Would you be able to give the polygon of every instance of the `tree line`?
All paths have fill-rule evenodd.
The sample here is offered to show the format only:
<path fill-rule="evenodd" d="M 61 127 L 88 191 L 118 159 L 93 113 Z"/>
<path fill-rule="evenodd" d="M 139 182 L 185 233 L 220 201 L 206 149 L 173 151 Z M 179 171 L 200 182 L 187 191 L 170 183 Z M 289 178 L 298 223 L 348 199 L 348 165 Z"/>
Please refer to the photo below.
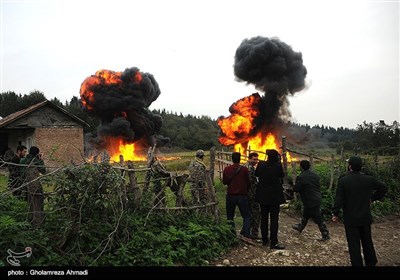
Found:
<path fill-rule="evenodd" d="M 357 125 L 356 129 L 351 129 L 343 127 L 335 128 L 323 125 L 317 125 L 311 126 L 307 124 L 300 124 L 292 122 L 287 122 L 283 128 L 286 134 L 289 135 L 295 145 L 301 145 L 305 143 L 319 143 L 332 149 L 336 149 L 338 153 L 342 150 L 358 153 L 366 153 L 382 155 L 394 155 L 399 153 L 400 141 L 400 127 L 399 122 L 393 121 L 390 125 L 381 120 L 375 123 L 368 123 L 365 121 L 361 124 Z M 153 110 L 152 112 L 161 116 L 163 120 L 163 124 L 160 134 L 166 137 L 170 137 L 170 142 L 166 145 L 170 148 L 189 150 L 204 149 L 209 149 L 213 146 L 221 146 L 218 142 L 218 132 L 219 128 L 216 121 L 208 116 L 195 116 L 190 114 L 185 115 L 163 109 L 161 110 Z M 45 96 L 42 92 L 35 90 L 26 95 L 17 94 L 11 91 L 0 93 L 0 117 L 4 117 L 10 114 L 46 100 Z M 97 133 L 97 127 L 99 124 L 99 120 L 83 111 L 80 98 L 73 96 L 70 100 L 63 103 L 56 97 L 50 100 L 51 102 L 75 115 L 90 125 L 90 127 L 85 128 L 85 133 L 91 133 L 94 137 Z"/>

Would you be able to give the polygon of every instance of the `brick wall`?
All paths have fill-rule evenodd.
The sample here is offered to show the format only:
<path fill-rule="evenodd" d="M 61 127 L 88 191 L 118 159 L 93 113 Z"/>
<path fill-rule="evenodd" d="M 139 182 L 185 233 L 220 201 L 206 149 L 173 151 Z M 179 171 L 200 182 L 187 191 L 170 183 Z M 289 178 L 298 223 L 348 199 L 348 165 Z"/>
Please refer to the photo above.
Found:
<path fill-rule="evenodd" d="M 64 164 L 69 164 L 71 160 L 75 163 L 79 163 L 83 162 L 82 156 L 84 153 L 83 147 L 84 143 L 83 136 L 83 127 L 45 127 L 43 128 L 36 128 L 33 141 L 33 145 L 38 147 L 44 155 L 45 164 L 50 167 L 62 166 Z"/>

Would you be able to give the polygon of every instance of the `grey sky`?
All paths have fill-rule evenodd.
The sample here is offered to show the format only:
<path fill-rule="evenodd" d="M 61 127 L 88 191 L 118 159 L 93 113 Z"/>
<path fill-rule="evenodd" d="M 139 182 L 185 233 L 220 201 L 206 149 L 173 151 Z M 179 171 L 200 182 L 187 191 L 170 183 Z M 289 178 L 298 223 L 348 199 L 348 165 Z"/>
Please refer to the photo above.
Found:
<path fill-rule="evenodd" d="M 292 46 L 293 50 L 303 54 L 303 62 L 308 71 L 306 80 L 309 87 L 289 98 L 293 120 L 302 123 L 354 128 L 364 121 L 375 123 L 382 119 L 389 123 L 400 120 L 399 75 L 399 1 L 332 1 L 200 0 L 92 1 L 88 0 L 14 1 L 1 0 L 1 91 L 13 91 L 17 93 L 26 94 L 35 89 L 43 92 L 48 99 L 56 97 L 63 102 L 79 95 L 79 88 L 84 79 L 101 69 L 121 71 L 134 66 L 145 72 L 153 74 L 161 89 L 161 95 L 150 107 L 186 114 L 207 115 L 213 118 L 229 115 L 228 107 L 238 99 L 256 92 L 253 86 L 234 81 L 233 67 L 235 51 L 243 39 L 257 36 L 276 37 Z"/>

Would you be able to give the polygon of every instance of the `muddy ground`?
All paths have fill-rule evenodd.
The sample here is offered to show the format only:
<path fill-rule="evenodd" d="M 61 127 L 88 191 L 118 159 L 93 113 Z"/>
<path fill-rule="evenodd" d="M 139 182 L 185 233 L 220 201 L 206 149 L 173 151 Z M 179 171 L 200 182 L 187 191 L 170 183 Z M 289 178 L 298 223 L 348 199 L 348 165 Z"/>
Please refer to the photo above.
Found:
<path fill-rule="evenodd" d="M 280 215 L 280 223 L 278 237 L 281 244 L 285 245 L 285 250 L 270 250 L 269 247 L 262 246 L 261 240 L 251 244 L 241 240 L 239 245 L 231 250 L 227 253 L 209 264 L 213 266 L 350 266 L 350 262 L 343 224 L 327 221 L 327 225 L 330 231 L 331 239 L 325 242 L 317 241 L 321 236 L 317 226 L 310 220 L 304 231 L 300 234 L 291 228 L 292 225 L 299 222 L 300 217 L 291 213 L 286 209 L 282 209 Z M 400 215 L 396 215 L 375 221 L 372 225 L 372 234 L 378 261 L 378 266 L 400 266 Z"/>

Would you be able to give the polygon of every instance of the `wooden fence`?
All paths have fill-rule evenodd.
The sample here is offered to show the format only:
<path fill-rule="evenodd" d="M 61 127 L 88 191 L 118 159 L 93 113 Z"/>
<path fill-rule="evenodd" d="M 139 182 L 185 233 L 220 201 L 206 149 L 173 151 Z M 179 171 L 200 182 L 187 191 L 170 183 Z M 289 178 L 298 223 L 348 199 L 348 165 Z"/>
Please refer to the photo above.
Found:
<path fill-rule="evenodd" d="M 170 177 L 154 178 L 151 167 L 155 154 L 155 146 L 149 149 L 147 160 L 147 166 L 144 168 L 135 168 L 134 163 L 130 161 L 125 162 L 123 157 L 120 155 L 120 162 L 110 166 L 114 169 L 119 170 L 122 177 L 127 178 L 128 182 L 125 186 L 124 199 L 130 207 L 137 209 L 142 207 L 143 198 L 145 193 L 150 194 L 152 205 L 149 210 L 149 214 L 153 212 L 168 211 L 199 211 L 213 216 L 216 222 L 220 222 L 220 214 L 218 206 L 218 202 L 212 177 L 210 176 L 210 172 L 214 173 L 214 167 L 206 170 L 206 174 L 207 199 L 205 203 L 197 202 L 193 202 L 189 197 L 189 191 L 185 189 L 189 175 L 187 174 L 178 174 L 174 172 L 170 172 Z M 33 209 L 30 210 L 32 215 L 43 214 L 45 200 L 43 198 L 40 205 L 35 204 Z M 17 189 L 23 189 L 44 177 L 50 174 L 43 174 L 34 180 L 29 182 L 25 182 Z M 157 180 L 162 181 L 157 184 L 161 185 L 161 188 L 156 194 L 152 186 L 157 183 Z M 0 195 L 0 199 L 6 199 L 6 195 L 10 194 L 13 190 L 8 190 Z M 13 165 L 13 163 L 5 162 L 0 158 L 0 166 L 4 167 L 8 165 Z M 63 167 L 52 170 L 51 175 L 64 171 Z M 144 177 L 144 181 L 138 183 L 138 176 L 140 172 L 145 174 L 139 177 Z M 42 196 L 49 198 L 55 193 L 44 193 Z M 128 201 L 128 193 L 132 193 L 132 201 Z M 87 162 L 83 164 L 92 164 Z M 167 190 L 168 188 L 172 191 Z"/>
<path fill-rule="evenodd" d="M 347 167 L 348 165 L 346 161 L 350 155 L 346 155 L 342 150 L 336 159 L 334 154 L 332 154 L 326 158 L 320 157 L 312 153 L 299 152 L 287 147 L 286 137 L 282 135 L 280 151 L 282 158 L 282 162 L 285 175 L 283 182 L 283 186 L 285 194 L 288 199 L 296 198 L 295 194 L 293 194 L 292 187 L 296 180 L 297 174 L 299 169 L 297 163 L 304 159 L 310 160 L 311 168 L 313 170 L 316 160 L 327 164 L 329 168 L 329 185 L 327 186 L 330 192 L 337 184 L 338 178 L 347 171 Z M 216 166 L 219 177 L 222 180 L 223 169 L 228 165 L 232 164 L 231 157 L 232 152 L 213 149 L 211 152 L 211 160 L 212 158 L 211 166 Z M 387 168 L 389 171 L 397 166 L 400 161 L 400 152 L 399 156 L 393 160 L 385 163 L 379 163 L 378 158 L 375 154 L 372 160 L 368 156 L 364 161 L 364 166 L 373 166 L 378 167 L 378 164 L 383 165 L 387 164 Z M 248 160 L 248 155 L 252 152 L 257 152 L 258 154 L 266 157 L 266 151 L 262 151 L 252 150 L 250 146 L 247 150 L 247 154 L 241 154 L 242 162 Z M 287 153 L 290 153 L 292 160 L 288 162 L 287 157 Z"/>

